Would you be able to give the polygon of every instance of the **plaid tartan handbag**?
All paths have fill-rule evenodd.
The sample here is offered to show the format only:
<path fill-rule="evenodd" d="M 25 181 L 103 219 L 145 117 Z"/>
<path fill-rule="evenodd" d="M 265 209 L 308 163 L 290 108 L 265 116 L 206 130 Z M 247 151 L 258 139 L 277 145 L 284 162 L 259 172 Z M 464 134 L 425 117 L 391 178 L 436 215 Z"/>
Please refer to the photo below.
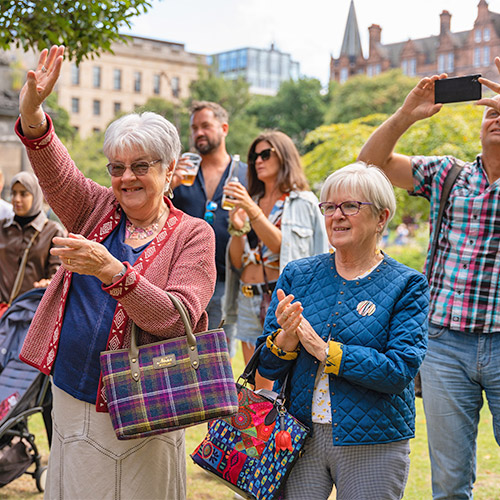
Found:
<path fill-rule="evenodd" d="M 217 419 L 209 423 L 208 433 L 201 443 L 191 455 L 194 462 L 245 498 L 261 500 L 281 500 L 286 480 L 292 468 L 301 454 L 309 429 L 289 413 L 284 405 L 288 387 L 288 374 L 284 381 L 279 394 L 263 389 L 254 391 L 247 387 L 247 382 L 255 386 L 255 375 L 260 349 L 266 344 L 261 344 L 256 350 L 240 378 L 244 381 L 238 384 L 239 411 L 233 416 Z"/>
<path fill-rule="evenodd" d="M 109 411 L 118 440 L 127 440 L 180 429 L 236 413 L 238 409 L 238 399 L 227 347 L 226 337 L 222 328 L 193 334 L 187 311 L 179 299 L 167 292 L 180 314 L 186 330 L 186 336 L 161 341 L 137 347 L 137 327 L 133 323 L 130 348 L 101 352 L 100 359 L 104 387 Z"/>

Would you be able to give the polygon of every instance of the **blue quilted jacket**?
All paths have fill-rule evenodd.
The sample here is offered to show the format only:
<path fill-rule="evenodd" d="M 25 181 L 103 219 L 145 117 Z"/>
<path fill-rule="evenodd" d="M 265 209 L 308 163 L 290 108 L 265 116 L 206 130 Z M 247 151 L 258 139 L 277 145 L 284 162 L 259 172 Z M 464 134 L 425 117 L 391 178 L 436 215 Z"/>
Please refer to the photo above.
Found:
<path fill-rule="evenodd" d="M 415 406 L 413 380 L 425 355 L 427 344 L 428 285 L 424 275 L 401 264 L 385 255 L 382 263 L 367 277 L 357 280 L 345 280 L 337 274 L 333 254 L 324 254 L 288 263 L 281 275 L 276 288 L 282 288 L 286 294 L 292 294 L 302 303 L 304 316 L 324 340 L 334 340 L 344 345 L 339 374 L 329 376 L 332 416 L 332 438 L 335 445 L 381 444 L 414 437 Z M 311 411 L 314 386 L 319 364 L 318 360 L 302 348 L 297 359 L 292 361 L 280 359 L 264 345 L 259 358 L 259 371 L 264 377 L 277 381 L 275 389 L 279 387 L 285 374 L 291 369 L 291 391 L 289 399 L 289 411 L 305 424 L 311 426 Z M 279 328 L 275 314 L 278 301 L 274 292 L 265 322 L 263 335 L 258 339 L 257 344 L 265 343 L 267 336 Z"/>

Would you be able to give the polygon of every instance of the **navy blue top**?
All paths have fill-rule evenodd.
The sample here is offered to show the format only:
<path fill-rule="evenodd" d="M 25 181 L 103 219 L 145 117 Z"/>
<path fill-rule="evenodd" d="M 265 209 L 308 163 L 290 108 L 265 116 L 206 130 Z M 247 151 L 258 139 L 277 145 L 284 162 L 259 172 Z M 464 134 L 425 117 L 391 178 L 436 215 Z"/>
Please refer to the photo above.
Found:
<path fill-rule="evenodd" d="M 98 386 L 100 377 L 100 352 L 105 350 L 117 304 L 117 300 L 101 289 L 102 282 L 93 276 L 73 273 L 70 289 L 68 295 L 58 349 L 53 372 L 53 381 L 56 386 L 79 400 L 91 403 L 96 403 Z M 124 243 L 125 237 L 125 223 L 126 217 L 123 213 L 120 223 L 102 243 L 114 257 L 123 262 L 128 261 L 132 266 L 149 243 L 137 248 L 133 248 Z"/>
<path fill-rule="evenodd" d="M 232 169 L 232 159 L 225 170 L 216 189 L 212 200 L 207 199 L 204 180 L 201 167 L 192 186 L 188 186 L 180 185 L 173 191 L 174 197 L 172 201 L 175 207 L 192 216 L 204 219 L 207 203 L 209 201 L 213 201 L 218 205 L 214 212 L 214 220 L 211 225 L 215 233 L 216 241 L 216 259 L 217 279 L 225 281 L 225 258 L 226 248 L 229 238 L 229 233 L 227 232 L 229 217 L 229 211 L 221 209 L 221 203 L 223 192 L 223 187 Z M 240 161 L 232 176 L 236 175 L 239 181 L 246 187 L 247 185 L 247 165 Z"/>

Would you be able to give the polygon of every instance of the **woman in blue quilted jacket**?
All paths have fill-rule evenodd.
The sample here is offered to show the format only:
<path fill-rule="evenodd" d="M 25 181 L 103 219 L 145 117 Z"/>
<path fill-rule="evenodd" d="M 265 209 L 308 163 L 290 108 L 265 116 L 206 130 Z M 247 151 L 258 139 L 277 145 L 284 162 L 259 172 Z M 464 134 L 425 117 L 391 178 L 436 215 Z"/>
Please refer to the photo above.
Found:
<path fill-rule="evenodd" d="M 413 380 L 425 355 L 427 338 L 428 285 L 424 275 L 397 262 L 379 250 L 378 245 L 385 228 L 395 212 L 396 203 L 391 183 L 378 168 L 357 162 L 329 175 L 322 189 L 320 208 L 324 216 L 327 233 L 334 252 L 295 261 L 288 264 L 279 278 L 265 322 L 264 332 L 256 344 L 266 343 L 260 353 L 259 370 L 266 378 L 277 381 L 277 387 L 289 371 L 291 376 L 289 403 L 290 412 L 313 430 L 306 442 L 304 455 L 298 460 L 287 481 L 285 495 L 286 500 L 315 500 L 328 499 L 335 485 L 338 498 L 344 500 L 389 500 L 402 499 L 409 472 L 409 439 L 414 437 L 415 406 Z"/>

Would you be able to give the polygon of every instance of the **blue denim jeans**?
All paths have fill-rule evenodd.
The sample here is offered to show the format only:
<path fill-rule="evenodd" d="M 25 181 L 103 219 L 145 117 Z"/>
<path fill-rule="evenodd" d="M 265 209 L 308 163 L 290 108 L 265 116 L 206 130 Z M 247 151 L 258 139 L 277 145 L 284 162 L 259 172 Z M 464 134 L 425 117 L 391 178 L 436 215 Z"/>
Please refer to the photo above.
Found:
<path fill-rule="evenodd" d="M 225 289 L 225 282 L 217 279 L 214 293 L 206 309 L 209 319 L 209 329 L 214 329 L 219 327 L 222 318 L 223 308 L 222 300 Z M 223 328 L 225 332 L 230 356 L 234 357 L 236 353 L 236 342 L 235 338 L 236 326 L 235 324 L 224 324 Z"/>
<path fill-rule="evenodd" d="M 452 500 L 472 499 L 472 490 L 476 475 L 476 445 L 480 410 L 483 404 L 483 390 L 486 396 L 490 410 L 493 416 L 493 427 L 496 441 L 500 446 L 500 332 L 493 334 L 468 334 L 429 324 L 429 334 L 428 351 L 421 368 L 422 387 L 432 473 L 433 500 L 454 499 Z"/>

